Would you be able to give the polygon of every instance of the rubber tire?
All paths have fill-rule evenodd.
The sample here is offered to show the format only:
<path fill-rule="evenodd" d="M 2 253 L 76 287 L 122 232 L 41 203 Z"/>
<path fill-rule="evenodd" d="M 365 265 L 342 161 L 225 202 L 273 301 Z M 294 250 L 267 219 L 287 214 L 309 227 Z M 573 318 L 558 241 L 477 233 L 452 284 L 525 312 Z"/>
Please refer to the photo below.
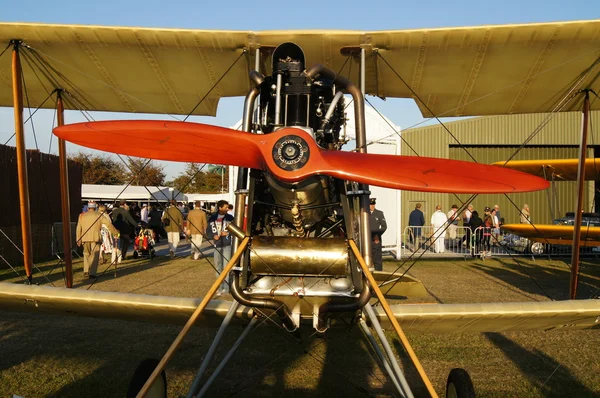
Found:
<path fill-rule="evenodd" d="M 133 259 L 137 259 L 139 256 L 137 251 L 134 251 L 133 254 Z"/>
<path fill-rule="evenodd" d="M 475 393 L 473 384 L 469 375 L 467 371 L 461 368 L 455 368 L 450 371 L 447 381 L 446 388 L 446 398 L 475 398 Z"/>
<path fill-rule="evenodd" d="M 147 380 L 153 372 L 156 367 L 159 363 L 159 360 L 152 358 L 147 358 L 140 363 L 136 369 L 130 381 L 126 397 L 129 398 L 135 398 L 144 385 Z M 167 398 L 167 383 L 165 370 L 163 370 L 158 378 L 157 378 L 148 392 L 145 396 L 145 398 Z"/>

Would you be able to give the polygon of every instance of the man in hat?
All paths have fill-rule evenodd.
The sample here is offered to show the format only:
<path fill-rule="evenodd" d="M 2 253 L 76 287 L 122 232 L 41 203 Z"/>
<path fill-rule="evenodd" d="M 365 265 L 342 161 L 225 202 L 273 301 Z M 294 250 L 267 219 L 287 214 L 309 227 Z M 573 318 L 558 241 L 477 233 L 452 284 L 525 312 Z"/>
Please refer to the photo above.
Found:
<path fill-rule="evenodd" d="M 99 257 L 102 240 L 101 232 L 103 221 L 102 215 L 96 212 L 97 205 L 93 201 L 88 203 L 88 210 L 80 215 L 78 220 L 76 232 L 77 246 L 83 246 L 84 262 L 84 276 L 89 276 L 89 278 L 95 278 L 99 261 Z M 119 231 L 110 223 L 106 223 L 106 226 L 113 235 L 119 237 Z"/>
<path fill-rule="evenodd" d="M 382 256 L 382 235 L 387 229 L 387 225 L 384 214 L 382 211 L 375 208 L 376 204 L 376 198 L 370 198 L 370 224 L 372 243 L 372 253 L 373 265 L 376 271 L 383 271 Z"/>

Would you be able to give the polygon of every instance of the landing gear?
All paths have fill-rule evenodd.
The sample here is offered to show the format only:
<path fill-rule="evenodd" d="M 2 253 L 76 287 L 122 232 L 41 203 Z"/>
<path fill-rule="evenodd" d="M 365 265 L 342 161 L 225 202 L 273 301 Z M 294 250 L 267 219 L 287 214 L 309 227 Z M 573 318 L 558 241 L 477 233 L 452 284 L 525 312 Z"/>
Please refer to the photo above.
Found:
<path fill-rule="evenodd" d="M 447 380 L 446 391 L 446 398 L 475 398 L 475 393 L 473 385 L 470 377 L 466 370 L 459 368 L 453 368 L 450 373 Z"/>
<path fill-rule="evenodd" d="M 148 358 L 143 360 L 136 369 L 129 385 L 126 397 L 129 398 L 135 398 L 144 385 L 147 380 L 153 372 L 156 367 L 159 363 L 159 360 L 152 358 Z M 163 370 L 150 388 L 145 396 L 147 398 L 167 398 L 167 384 L 165 371 Z"/>

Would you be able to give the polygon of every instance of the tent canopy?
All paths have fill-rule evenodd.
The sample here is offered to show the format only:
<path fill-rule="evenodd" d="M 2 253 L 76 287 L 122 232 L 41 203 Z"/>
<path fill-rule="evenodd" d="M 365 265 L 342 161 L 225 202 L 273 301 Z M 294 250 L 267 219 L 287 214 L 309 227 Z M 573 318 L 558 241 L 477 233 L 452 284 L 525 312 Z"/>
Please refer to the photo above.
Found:
<path fill-rule="evenodd" d="M 96 200 L 107 201 L 126 200 L 130 201 L 159 202 L 166 202 L 172 199 L 179 201 L 186 201 L 186 196 L 176 189 L 170 190 L 174 188 L 165 187 L 113 185 L 82 184 L 82 200 Z"/>

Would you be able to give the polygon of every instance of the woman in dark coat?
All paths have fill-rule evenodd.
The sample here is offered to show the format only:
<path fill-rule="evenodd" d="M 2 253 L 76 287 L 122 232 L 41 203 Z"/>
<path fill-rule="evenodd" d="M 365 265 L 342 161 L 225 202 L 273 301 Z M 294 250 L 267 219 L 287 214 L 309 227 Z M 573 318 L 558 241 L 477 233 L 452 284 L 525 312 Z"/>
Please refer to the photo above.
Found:
<path fill-rule="evenodd" d="M 483 229 L 481 228 L 484 224 L 482 219 L 479 216 L 477 211 L 473 211 L 469 222 L 469 226 L 472 232 L 472 236 L 474 237 L 474 241 L 475 245 L 473 252 L 471 253 L 474 257 L 480 251 L 480 247 L 483 236 Z"/>

